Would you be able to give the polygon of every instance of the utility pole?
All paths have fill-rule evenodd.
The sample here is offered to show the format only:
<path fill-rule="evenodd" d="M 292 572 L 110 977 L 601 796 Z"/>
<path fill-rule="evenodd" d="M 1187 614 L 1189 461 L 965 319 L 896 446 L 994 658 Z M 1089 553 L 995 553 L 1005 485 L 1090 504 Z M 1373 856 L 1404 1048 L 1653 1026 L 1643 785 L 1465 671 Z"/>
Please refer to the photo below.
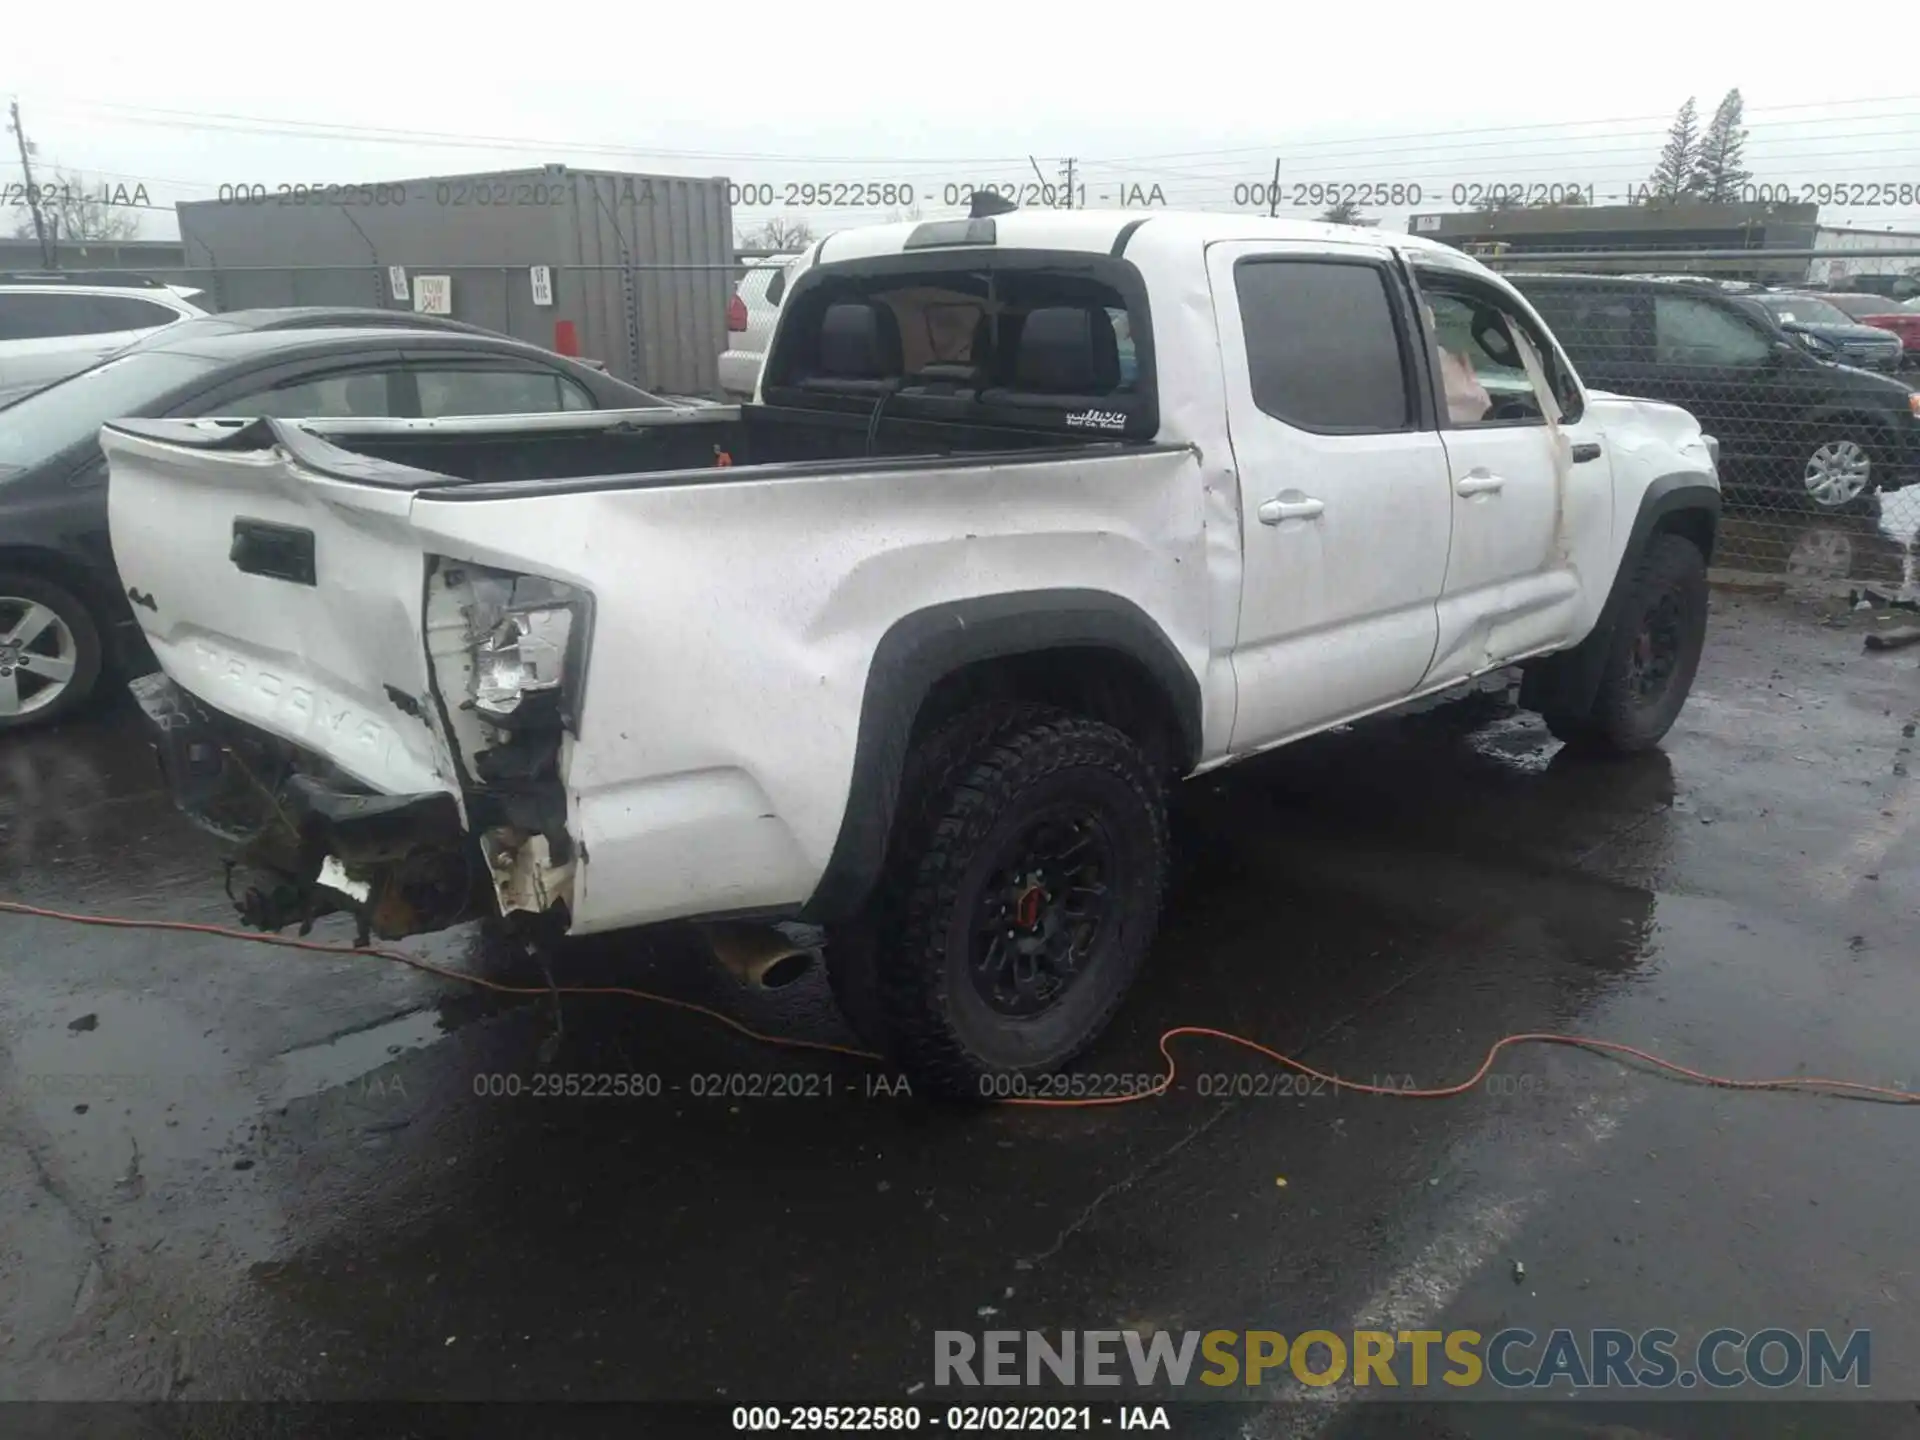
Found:
<path fill-rule="evenodd" d="M 17 99 L 10 103 L 10 130 L 16 135 L 28 206 L 31 214 L 44 265 L 49 269 L 57 268 L 57 258 L 49 249 L 46 229 L 38 202 L 38 194 L 31 168 L 30 157 L 34 148 L 27 138 L 21 118 Z"/>
<path fill-rule="evenodd" d="M 1070 209 L 1074 208 L 1074 189 L 1076 177 L 1076 160 L 1072 157 L 1067 157 L 1063 162 L 1063 167 L 1065 179 L 1065 193 L 1064 208 Z"/>

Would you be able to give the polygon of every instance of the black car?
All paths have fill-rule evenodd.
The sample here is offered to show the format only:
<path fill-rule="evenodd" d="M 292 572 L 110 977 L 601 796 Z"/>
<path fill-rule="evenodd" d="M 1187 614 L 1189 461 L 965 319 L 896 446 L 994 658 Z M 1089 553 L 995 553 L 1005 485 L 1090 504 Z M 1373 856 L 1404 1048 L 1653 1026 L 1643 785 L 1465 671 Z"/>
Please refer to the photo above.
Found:
<path fill-rule="evenodd" d="M 1820 342 L 1809 347 L 1821 358 L 1838 361 L 1843 364 L 1889 372 L 1899 369 L 1904 349 L 1897 335 L 1864 324 L 1828 300 L 1810 293 L 1774 291 L 1739 298 L 1779 323 L 1782 329 L 1795 337 Z"/>
<path fill-rule="evenodd" d="M 374 310 L 309 309 L 237 312 L 185 321 L 147 336 L 105 361 L 0 408 L 0 731 L 51 721 L 83 704 L 106 664 L 140 660 L 145 646 L 114 570 L 107 523 L 107 466 L 96 439 L 102 422 L 120 417 L 273 416 L 288 418 L 413 417 L 640 408 L 667 403 L 596 369 L 476 327 Z"/>
<path fill-rule="evenodd" d="M 1731 486 L 1760 484 L 1811 508 L 1828 512 L 1868 505 L 1871 492 L 1909 484 L 1920 461 L 1920 400 L 1904 382 L 1824 358 L 1750 297 L 1690 286 L 1614 277 L 1540 274 L 1509 276 L 1547 321 L 1586 381 L 1596 389 L 1670 402 L 1687 409 L 1719 443 L 1722 477 Z"/>

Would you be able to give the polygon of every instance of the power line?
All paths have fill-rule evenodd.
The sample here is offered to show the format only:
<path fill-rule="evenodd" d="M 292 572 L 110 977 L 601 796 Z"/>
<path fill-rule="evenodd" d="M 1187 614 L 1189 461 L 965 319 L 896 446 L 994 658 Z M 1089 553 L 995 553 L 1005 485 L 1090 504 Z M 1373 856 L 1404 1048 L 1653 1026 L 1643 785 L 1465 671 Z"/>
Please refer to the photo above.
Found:
<path fill-rule="evenodd" d="M 1278 146 L 1272 141 L 1257 145 L 1111 157 L 1121 161 L 1168 159 L 1213 155 L 1271 153 L 1277 148 L 1290 152 L 1325 145 L 1353 143 L 1379 144 L 1430 139 L 1434 133 L 1428 130 L 1410 134 L 1364 137 L 1357 139 L 1346 137 L 1324 141 L 1304 141 Z M 1920 101 L 1920 95 L 1909 94 L 1750 108 L 1744 113 L 1749 117 L 1813 109 L 1826 110 L 1845 106 Z M 1671 115 L 1641 115 L 1606 119 L 1549 122 L 1557 128 L 1654 123 L 1665 125 L 1671 122 Z M 1472 128 L 1447 133 L 1457 135 L 1491 135 L 1510 134 L 1547 128 L 1538 121 L 1524 124 Z"/>
<path fill-rule="evenodd" d="M 1897 136 L 1914 136 L 1912 128 L 1905 129 L 1828 132 L 1798 136 L 1761 137 L 1760 154 L 1748 153 L 1748 163 L 1777 164 L 1836 155 L 1859 155 L 1859 150 L 1777 153 L 1778 147 Z M 1554 151 L 1529 151 L 1516 157 L 1525 160 L 1570 160 L 1577 163 L 1582 156 L 1602 156 L 1624 165 L 1641 166 L 1645 152 L 1628 146 L 1653 136 L 1651 132 L 1644 136 L 1590 137 L 1618 143 L 1589 146 L 1573 146 Z M 1232 167 L 1246 162 L 1223 159 L 1207 163 L 1216 168 L 1155 166 L 1115 160 L 1082 162 L 1087 166 L 1136 174 L 1210 179 L 1233 178 Z M 1422 164 L 1482 165 L 1492 163 L 1485 157 L 1448 159 L 1443 151 L 1490 148 L 1484 145 L 1454 146 L 1444 142 L 1428 146 L 1402 147 L 1391 157 L 1394 164 L 1410 156 Z M 1372 162 L 1364 150 L 1333 155 L 1307 154 L 1305 162 L 1332 165 Z M 1862 154 L 1862 165 L 1884 163 Z M 1855 118 L 1905 118 L 1895 116 Z M 1750 135 L 1749 144 L 1756 145 L 1756 139 Z M 1292 157 L 1293 151 L 1281 152 Z"/>
<path fill-rule="evenodd" d="M 563 139 L 478 135 L 280 119 L 220 112 L 199 112 L 82 101 L 52 102 L 48 108 L 120 115 L 142 124 L 325 140 L 358 140 L 375 143 L 534 151 L 569 150 L 579 152 L 678 159 L 807 164 L 1019 164 L 1026 156 L 970 156 L 935 162 L 924 154 L 908 157 L 797 155 L 773 153 L 688 150 Z"/>

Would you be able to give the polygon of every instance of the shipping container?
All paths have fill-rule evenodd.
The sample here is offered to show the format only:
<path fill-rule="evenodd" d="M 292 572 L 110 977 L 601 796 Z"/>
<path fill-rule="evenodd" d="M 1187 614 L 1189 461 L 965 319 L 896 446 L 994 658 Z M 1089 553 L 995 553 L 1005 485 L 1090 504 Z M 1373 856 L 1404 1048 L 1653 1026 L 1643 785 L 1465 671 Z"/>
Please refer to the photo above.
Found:
<path fill-rule="evenodd" d="M 332 303 L 426 309 L 603 363 L 612 373 L 651 390 L 685 394 L 717 394 L 717 358 L 727 344 L 726 317 L 733 267 L 732 217 L 726 179 L 579 170 L 552 164 L 534 169 L 351 184 L 222 186 L 217 199 L 177 205 L 185 264 L 211 280 L 214 309 Z"/>

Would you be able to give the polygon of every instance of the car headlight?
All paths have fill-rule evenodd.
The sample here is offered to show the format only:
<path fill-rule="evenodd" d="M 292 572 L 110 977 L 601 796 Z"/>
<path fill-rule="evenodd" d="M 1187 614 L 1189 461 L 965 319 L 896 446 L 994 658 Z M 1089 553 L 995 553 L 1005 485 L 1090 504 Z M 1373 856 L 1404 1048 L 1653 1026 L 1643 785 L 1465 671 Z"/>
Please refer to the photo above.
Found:
<path fill-rule="evenodd" d="M 466 566 L 463 577 L 470 587 L 467 636 L 471 657 L 469 697 L 475 712 L 491 723 L 508 727 L 546 723 L 570 724 L 576 705 L 587 599 L 583 592 L 555 580 Z"/>

